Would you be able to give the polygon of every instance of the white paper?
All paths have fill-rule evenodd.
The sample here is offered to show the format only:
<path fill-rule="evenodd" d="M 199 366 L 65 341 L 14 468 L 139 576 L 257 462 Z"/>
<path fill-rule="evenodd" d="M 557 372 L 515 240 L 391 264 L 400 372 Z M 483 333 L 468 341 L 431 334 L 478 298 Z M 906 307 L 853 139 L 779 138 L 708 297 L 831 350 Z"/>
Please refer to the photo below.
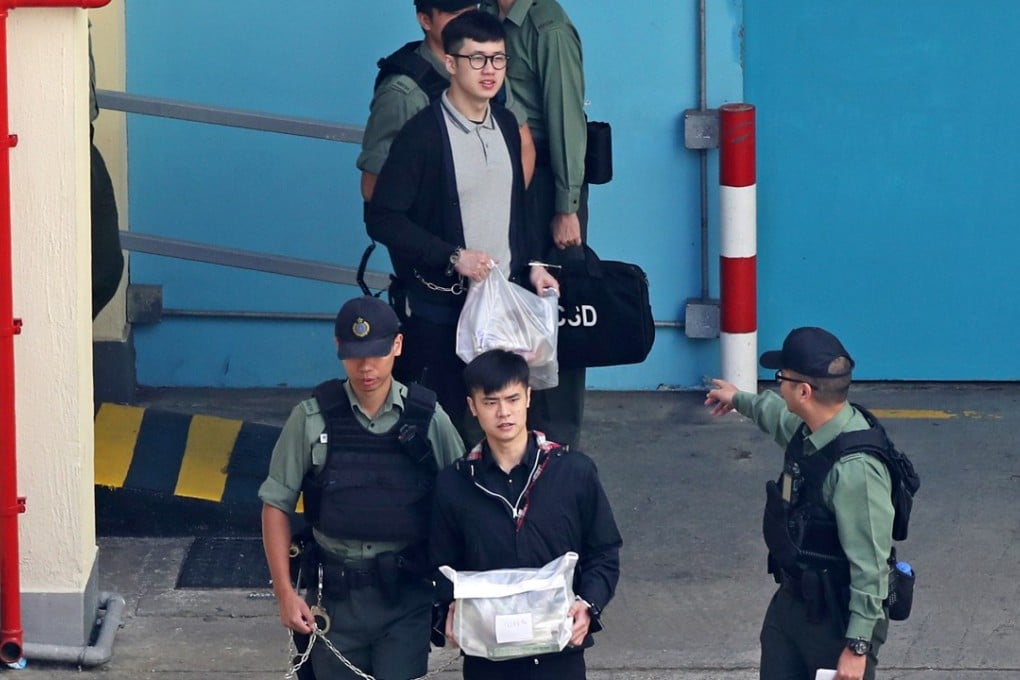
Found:
<path fill-rule="evenodd" d="M 836 674 L 836 670 L 830 669 L 818 669 L 815 676 L 815 680 L 834 680 Z"/>
<path fill-rule="evenodd" d="M 531 641 L 534 637 L 534 631 L 531 613 L 500 615 L 495 616 L 495 635 L 498 644 Z"/>

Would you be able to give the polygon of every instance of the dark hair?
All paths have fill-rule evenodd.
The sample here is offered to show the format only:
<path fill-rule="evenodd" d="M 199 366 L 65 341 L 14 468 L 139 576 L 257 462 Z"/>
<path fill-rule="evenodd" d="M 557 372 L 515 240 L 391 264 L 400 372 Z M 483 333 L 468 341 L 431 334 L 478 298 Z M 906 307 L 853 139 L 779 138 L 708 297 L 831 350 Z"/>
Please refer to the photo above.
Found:
<path fill-rule="evenodd" d="M 469 396 L 479 389 L 484 394 L 492 394 L 516 382 L 528 386 L 530 373 L 527 363 L 523 357 L 516 353 L 500 349 L 493 349 L 480 354 L 467 365 L 463 372 L 463 376 Z"/>
<path fill-rule="evenodd" d="M 505 31 L 500 20 L 496 16 L 480 10 L 472 10 L 459 15 L 450 21 L 443 30 L 442 35 L 444 51 L 448 54 L 452 54 L 459 50 L 464 40 L 470 39 L 482 43 L 505 41 Z"/>
<path fill-rule="evenodd" d="M 823 404 L 830 405 L 835 405 L 846 401 L 852 379 L 852 373 L 853 365 L 847 357 L 837 357 L 829 363 L 828 372 L 837 377 L 819 378 L 812 378 L 812 382 L 816 384 L 816 400 Z"/>
<path fill-rule="evenodd" d="M 435 10 L 435 6 L 432 0 L 414 0 L 414 5 L 417 13 L 421 13 L 429 15 L 434 8 Z"/>

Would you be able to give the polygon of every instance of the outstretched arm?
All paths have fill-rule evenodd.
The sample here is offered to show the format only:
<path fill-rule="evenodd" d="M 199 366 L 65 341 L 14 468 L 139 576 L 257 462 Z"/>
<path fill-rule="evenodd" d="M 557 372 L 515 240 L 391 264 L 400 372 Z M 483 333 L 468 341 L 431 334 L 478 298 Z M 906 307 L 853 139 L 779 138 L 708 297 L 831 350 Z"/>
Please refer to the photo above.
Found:
<path fill-rule="evenodd" d="M 724 415 L 734 410 L 733 398 L 739 390 L 735 386 L 720 379 L 712 379 L 713 388 L 708 391 L 704 405 L 711 407 L 711 414 L 715 416 Z"/>

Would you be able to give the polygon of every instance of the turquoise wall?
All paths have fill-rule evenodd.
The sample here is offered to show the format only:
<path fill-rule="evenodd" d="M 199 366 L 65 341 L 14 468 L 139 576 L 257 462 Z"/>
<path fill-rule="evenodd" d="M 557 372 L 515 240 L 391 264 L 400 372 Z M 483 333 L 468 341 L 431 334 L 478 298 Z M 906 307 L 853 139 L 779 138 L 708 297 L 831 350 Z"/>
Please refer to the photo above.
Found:
<path fill-rule="evenodd" d="M 1020 92 L 1006 82 L 1020 65 L 1013 43 L 1020 29 L 1020 3 L 1010 0 L 854 1 L 774 0 L 745 4 L 745 96 L 758 107 L 759 329 L 762 339 L 776 341 L 791 325 L 820 324 L 837 332 L 857 359 L 860 379 L 1014 380 L 1020 377 L 1020 360 L 1016 349 L 1019 285 L 1014 254 L 1020 245 L 1016 215 L 1016 187 L 1020 174 L 1017 135 L 1010 130 L 1011 113 L 1020 102 Z"/>
<path fill-rule="evenodd" d="M 839 334 L 858 361 L 857 378 L 891 380 L 1012 380 L 1020 377 L 1014 344 L 1019 283 L 1012 266 L 1018 240 L 1013 203 L 1020 166 L 1008 120 L 1020 94 L 1006 82 L 1018 65 L 1012 39 L 1020 32 L 1020 2 L 985 0 L 979 6 L 960 0 L 889 1 L 771 0 L 767 3 L 708 0 L 708 107 L 744 100 L 757 106 L 759 347 L 776 346 L 793 325 L 822 324 Z M 649 274 L 656 319 L 681 320 L 685 300 L 700 295 L 698 155 L 682 146 L 682 111 L 698 106 L 697 0 L 637 4 L 622 11 L 618 2 L 563 0 L 583 36 L 591 117 L 613 122 L 616 172 L 612 184 L 591 189 L 591 243 L 604 258 L 638 262 Z M 127 0 L 128 91 L 142 94 L 363 125 L 367 112 L 376 58 L 418 35 L 410 0 L 270 2 L 186 0 Z M 143 232 L 354 266 L 365 245 L 354 146 L 133 116 L 129 117 L 131 228 Z M 165 319 L 160 325 L 136 328 L 139 382 L 154 385 L 309 385 L 337 371 L 328 323 Z M 132 282 L 162 284 L 168 308 L 330 312 L 357 289 L 135 254 L 132 259 Z M 651 389 L 661 386 L 695 387 L 720 371 L 717 340 L 688 340 L 679 329 L 660 329 L 652 354 L 643 365 L 590 371 L 593 389 Z M 710 152 L 711 296 L 718 296 L 716 157 Z M 384 269 L 386 256 L 377 254 L 372 266 Z"/>
<path fill-rule="evenodd" d="M 622 12 L 617 2 L 566 0 L 564 4 L 583 36 L 590 118 L 613 122 L 615 175 L 612 184 L 591 188 L 590 241 L 603 258 L 638 262 L 650 276 L 654 316 L 667 321 L 681 320 L 685 299 L 700 295 L 698 155 L 683 146 L 682 111 L 698 106 L 697 0 L 636 6 Z M 376 59 L 419 35 L 411 0 L 267 2 L 263 0 L 126 0 L 128 89 L 131 93 L 363 125 L 368 111 Z M 354 266 L 368 242 L 362 223 L 356 146 L 131 115 L 129 119 L 130 222 L 137 232 Z M 150 385 L 248 386 L 309 385 L 338 372 L 329 322 L 189 320 L 165 317 L 160 325 L 135 327 L 139 383 Z M 131 282 L 162 285 L 166 309 L 332 312 L 358 289 L 138 254 L 131 259 Z M 703 375 L 718 373 L 717 341 L 687 339 L 680 329 L 660 329 L 652 354 L 643 365 L 591 370 L 589 383 L 596 389 L 639 389 L 700 384 Z M 740 2 L 712 1 L 710 106 L 740 99 Z M 384 254 L 375 255 L 372 268 L 389 266 Z"/>

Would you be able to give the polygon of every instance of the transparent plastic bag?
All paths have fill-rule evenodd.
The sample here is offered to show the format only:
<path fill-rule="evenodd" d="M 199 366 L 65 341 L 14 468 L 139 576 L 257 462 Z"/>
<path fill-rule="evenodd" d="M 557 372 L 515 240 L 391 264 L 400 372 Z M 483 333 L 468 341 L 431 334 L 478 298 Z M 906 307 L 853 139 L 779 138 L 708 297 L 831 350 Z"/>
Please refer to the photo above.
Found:
<path fill-rule="evenodd" d="M 575 599 L 572 586 L 578 553 L 569 552 L 540 568 L 502 569 L 478 572 L 464 571 L 458 572 L 448 566 L 441 566 L 440 570 L 453 584 L 456 603 L 453 620 L 453 633 L 464 654 L 498 661 L 562 651 L 571 638 L 573 622 L 568 613 Z"/>
<path fill-rule="evenodd" d="M 558 365 L 556 352 L 559 320 L 558 299 L 553 291 L 541 297 L 507 280 L 500 270 L 494 268 L 487 278 L 469 289 L 457 326 L 456 353 L 464 362 L 469 362 L 480 354 L 492 349 L 502 349 L 518 353 L 525 358 L 531 370 L 530 386 L 534 389 L 545 389 L 558 386 Z"/>

